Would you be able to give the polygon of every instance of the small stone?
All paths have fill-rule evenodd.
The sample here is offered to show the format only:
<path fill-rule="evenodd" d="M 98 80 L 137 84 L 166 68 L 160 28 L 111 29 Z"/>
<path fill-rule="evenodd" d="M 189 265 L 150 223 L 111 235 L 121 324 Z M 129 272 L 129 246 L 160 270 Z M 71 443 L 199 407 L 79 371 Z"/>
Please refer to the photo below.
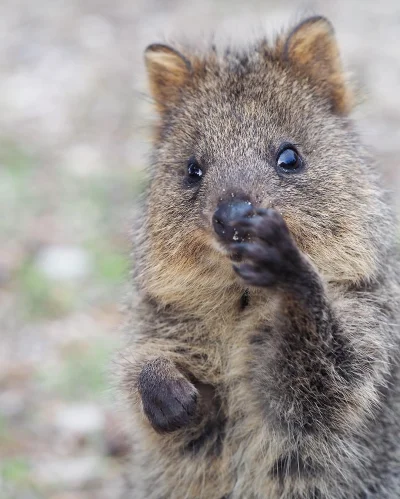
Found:
<path fill-rule="evenodd" d="M 42 462 L 35 467 L 35 477 L 39 483 L 48 486 L 55 486 L 60 489 L 64 488 L 69 489 L 77 489 L 101 479 L 104 471 L 101 461 L 97 456 L 85 456 L 83 457 L 62 459 Z"/>
<path fill-rule="evenodd" d="M 75 246 L 63 246 L 53 245 L 42 250 L 39 254 L 36 261 L 37 266 L 48 278 L 56 280 L 71 280 L 81 278 L 88 274 L 90 267 L 89 257 L 86 251 L 79 247 Z"/>
<path fill-rule="evenodd" d="M 101 151 L 89 144 L 83 143 L 78 143 L 66 150 L 64 154 L 62 163 L 65 169 L 73 173 L 79 177 L 87 177 L 98 174 L 103 172 L 105 168 L 102 158 Z"/>
<path fill-rule="evenodd" d="M 71 433 L 82 435 L 86 435 L 100 432 L 104 430 L 105 424 L 105 417 L 101 410 L 96 406 L 92 404 L 76 404 L 61 408 L 56 415 L 55 424 L 58 429 Z"/>
<path fill-rule="evenodd" d="M 0 393 L 0 415 L 7 418 L 14 417 L 22 413 L 25 408 L 24 398 L 22 394 L 16 391 L 8 390 Z"/>

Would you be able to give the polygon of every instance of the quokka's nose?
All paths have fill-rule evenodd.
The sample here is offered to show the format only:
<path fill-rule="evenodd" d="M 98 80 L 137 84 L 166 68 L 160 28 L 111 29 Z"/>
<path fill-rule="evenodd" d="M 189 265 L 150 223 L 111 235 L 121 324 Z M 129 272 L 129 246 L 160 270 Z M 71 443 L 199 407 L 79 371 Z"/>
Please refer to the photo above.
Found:
<path fill-rule="evenodd" d="M 221 202 L 218 206 L 213 216 L 213 224 L 214 230 L 219 237 L 227 241 L 237 240 L 241 239 L 241 237 L 236 229 L 232 226 L 232 222 L 250 213 L 251 213 L 253 207 L 250 201 L 237 200 L 235 201 L 231 201 Z"/>

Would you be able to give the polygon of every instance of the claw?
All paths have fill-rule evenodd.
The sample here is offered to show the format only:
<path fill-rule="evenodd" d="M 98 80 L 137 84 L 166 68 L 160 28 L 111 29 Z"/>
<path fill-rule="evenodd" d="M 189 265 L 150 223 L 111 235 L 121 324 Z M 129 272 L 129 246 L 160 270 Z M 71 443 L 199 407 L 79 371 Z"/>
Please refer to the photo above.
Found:
<path fill-rule="evenodd" d="M 231 225 L 237 230 L 248 235 L 257 235 L 260 229 L 263 218 L 255 216 L 251 218 L 241 218 L 233 221 Z"/>
<path fill-rule="evenodd" d="M 278 266 L 281 260 L 281 256 L 278 250 L 264 242 L 263 244 L 255 242 L 250 243 L 244 243 L 232 244 L 230 247 L 231 253 L 252 261 L 262 266 Z"/>

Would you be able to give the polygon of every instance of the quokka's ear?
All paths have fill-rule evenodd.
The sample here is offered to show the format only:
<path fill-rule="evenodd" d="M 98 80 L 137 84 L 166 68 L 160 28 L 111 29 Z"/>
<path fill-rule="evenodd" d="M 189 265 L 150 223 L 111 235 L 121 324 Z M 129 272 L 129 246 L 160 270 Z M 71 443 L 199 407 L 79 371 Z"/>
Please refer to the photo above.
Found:
<path fill-rule="evenodd" d="M 182 88 L 189 78 L 192 72 L 192 67 L 190 61 L 177 51 L 172 48 L 162 44 L 151 44 L 145 51 L 145 60 L 150 86 L 150 90 L 156 104 L 157 108 L 161 113 L 177 102 Z"/>
<path fill-rule="evenodd" d="M 306 19 L 298 25 L 289 33 L 284 46 L 284 58 L 313 80 L 324 96 L 328 98 L 335 113 L 345 115 L 352 109 L 352 91 L 347 87 L 333 28 L 330 22 L 324 17 L 317 16 Z"/>

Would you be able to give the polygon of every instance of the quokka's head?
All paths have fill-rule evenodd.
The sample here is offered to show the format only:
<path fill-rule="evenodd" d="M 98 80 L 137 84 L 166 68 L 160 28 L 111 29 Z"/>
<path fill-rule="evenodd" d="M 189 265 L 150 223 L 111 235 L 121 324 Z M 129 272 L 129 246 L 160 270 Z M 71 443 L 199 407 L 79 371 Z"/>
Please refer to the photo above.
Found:
<path fill-rule="evenodd" d="M 352 102 L 351 92 L 347 87 L 332 26 L 324 17 L 314 17 L 304 21 L 270 45 L 264 40 L 241 52 L 211 50 L 201 56 L 160 44 L 150 45 L 144 53 L 151 91 L 159 117 L 155 138 L 148 206 L 149 235 L 152 242 L 152 263 L 179 260 L 182 273 L 201 263 L 205 267 L 230 261 L 224 246 L 236 235 L 229 228 L 231 220 L 250 207 L 273 207 L 282 214 L 297 244 L 331 278 L 359 279 L 371 272 L 372 258 L 367 251 L 369 235 L 368 220 L 372 204 L 373 188 L 362 151 L 348 117 Z"/>

